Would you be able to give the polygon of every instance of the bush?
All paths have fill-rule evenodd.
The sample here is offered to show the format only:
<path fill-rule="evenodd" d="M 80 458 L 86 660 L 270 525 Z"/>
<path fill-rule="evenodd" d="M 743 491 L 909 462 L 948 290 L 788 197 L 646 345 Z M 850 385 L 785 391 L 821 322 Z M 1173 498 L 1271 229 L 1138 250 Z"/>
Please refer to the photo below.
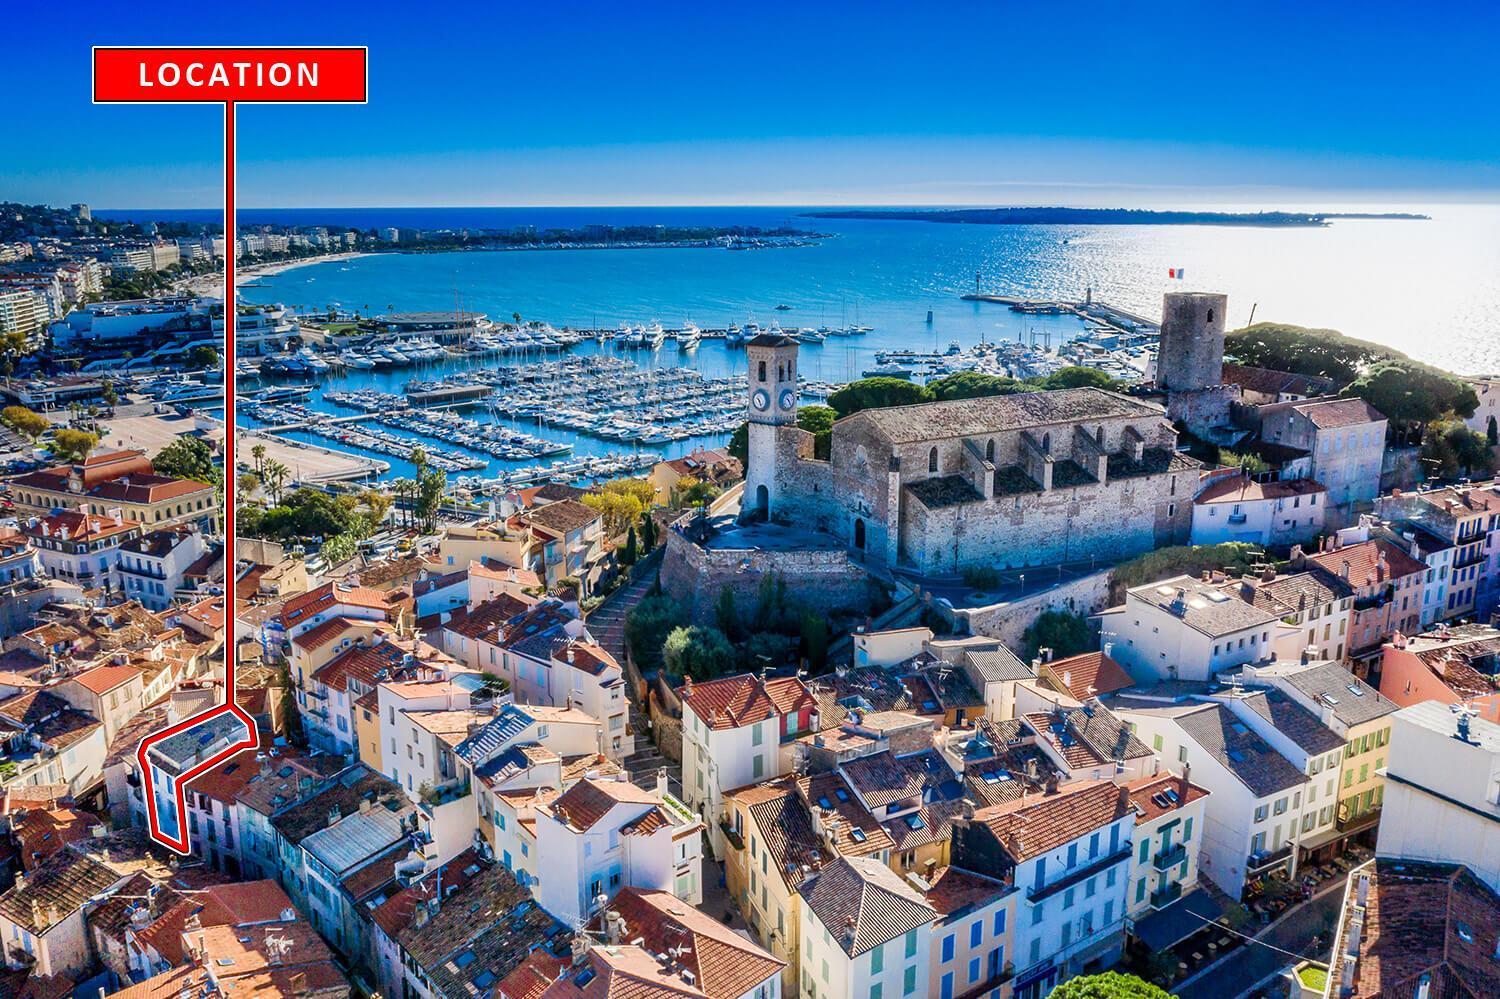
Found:
<path fill-rule="evenodd" d="M 986 591 L 998 588 L 1002 580 L 1001 573 L 996 569 L 990 566 L 969 566 L 962 569 L 961 574 L 965 586 L 977 590 Z"/>
<path fill-rule="evenodd" d="M 1135 976 L 1116 972 L 1107 972 L 1100 974 L 1074 977 L 1063 982 L 1050 993 L 1051 999 L 1170 999 L 1170 995 L 1160 988 Z"/>
<path fill-rule="evenodd" d="M 1023 633 L 1024 656 L 1028 661 L 1037 656 L 1041 648 L 1052 649 L 1055 658 L 1063 658 L 1092 650 L 1094 643 L 1093 631 L 1086 618 L 1080 614 L 1049 610 L 1039 615 Z"/>
<path fill-rule="evenodd" d="M 687 623 L 687 616 L 680 604 L 665 595 L 655 594 L 645 598 L 627 615 L 625 623 L 625 639 L 633 660 L 642 673 L 649 673 L 661 668 L 663 644 L 673 630 Z"/>
<path fill-rule="evenodd" d="M 1255 549 L 1251 545 L 1239 543 L 1226 543 L 1217 545 L 1179 546 L 1158 549 L 1116 566 L 1110 576 L 1110 601 L 1117 604 L 1125 600 L 1125 591 L 1132 587 L 1184 574 L 1196 576 L 1207 570 L 1221 570 L 1236 576 L 1252 570 Z"/>
<path fill-rule="evenodd" d="M 715 628 L 693 625 L 672 630 L 663 643 L 661 652 L 662 666 L 668 675 L 676 680 L 689 676 L 696 680 L 710 680 L 722 676 L 734 667 L 737 658 L 734 648 L 725 636 Z"/>

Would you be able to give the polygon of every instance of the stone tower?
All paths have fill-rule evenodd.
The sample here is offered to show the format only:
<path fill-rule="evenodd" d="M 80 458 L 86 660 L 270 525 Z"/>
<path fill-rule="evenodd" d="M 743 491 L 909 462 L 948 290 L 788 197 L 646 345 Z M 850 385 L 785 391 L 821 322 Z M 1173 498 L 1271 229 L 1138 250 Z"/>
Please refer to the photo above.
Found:
<path fill-rule="evenodd" d="M 765 332 L 750 340 L 746 348 L 749 365 L 748 380 L 748 446 L 749 466 L 742 508 L 746 511 L 757 511 L 769 519 L 778 502 L 778 435 L 781 427 L 795 425 L 798 399 L 796 369 L 799 343 L 793 338 L 780 332 Z"/>
<path fill-rule="evenodd" d="M 1163 314 L 1155 380 L 1157 388 L 1170 392 L 1193 392 L 1221 385 L 1225 337 L 1224 330 L 1227 295 L 1212 293 L 1169 293 L 1164 296 Z"/>

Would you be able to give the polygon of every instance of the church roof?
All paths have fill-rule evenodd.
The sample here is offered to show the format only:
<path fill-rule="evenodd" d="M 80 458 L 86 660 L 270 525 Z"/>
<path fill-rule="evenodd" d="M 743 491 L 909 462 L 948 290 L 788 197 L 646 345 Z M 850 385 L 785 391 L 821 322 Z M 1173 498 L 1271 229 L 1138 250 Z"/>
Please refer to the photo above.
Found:
<path fill-rule="evenodd" d="M 863 410 L 838 422 L 845 427 L 861 420 L 894 445 L 968 436 L 1121 417 L 1164 417 L 1164 411 L 1156 404 L 1096 388 L 1086 387 Z"/>

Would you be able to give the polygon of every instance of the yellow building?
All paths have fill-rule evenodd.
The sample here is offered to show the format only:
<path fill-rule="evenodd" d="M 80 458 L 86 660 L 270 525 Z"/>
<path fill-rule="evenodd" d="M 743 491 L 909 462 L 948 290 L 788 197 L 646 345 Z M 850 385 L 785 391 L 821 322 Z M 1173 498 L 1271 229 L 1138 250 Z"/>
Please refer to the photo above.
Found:
<path fill-rule="evenodd" d="M 378 691 L 371 691 L 359 697 L 355 702 L 354 721 L 356 732 L 356 741 L 359 760 L 380 773 L 386 773 L 381 748 L 381 731 L 378 698 Z"/>
<path fill-rule="evenodd" d="M 797 887 L 826 862 L 838 856 L 874 856 L 889 864 L 892 840 L 853 794 L 839 774 L 830 772 L 808 777 L 789 776 L 732 791 L 724 799 L 725 876 L 727 888 L 760 944 L 788 965 L 783 971 L 783 993 L 796 994 L 799 975 L 801 900 Z"/>
<path fill-rule="evenodd" d="M 18 516 L 45 516 L 58 509 L 85 509 L 89 513 L 104 516 L 118 510 L 125 519 L 133 520 L 147 529 L 178 524 L 196 524 L 206 532 L 214 529 L 218 510 L 212 485 L 158 475 L 142 451 L 118 450 L 93 453 L 83 462 L 55 466 L 21 475 L 9 483 Z"/>

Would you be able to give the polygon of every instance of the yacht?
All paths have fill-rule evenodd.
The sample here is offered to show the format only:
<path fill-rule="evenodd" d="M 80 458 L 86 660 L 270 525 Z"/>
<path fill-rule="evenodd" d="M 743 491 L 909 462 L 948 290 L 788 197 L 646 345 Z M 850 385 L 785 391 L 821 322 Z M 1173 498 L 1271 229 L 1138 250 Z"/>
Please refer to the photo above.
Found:
<path fill-rule="evenodd" d="M 678 332 L 676 337 L 679 351 L 689 351 L 696 350 L 699 345 L 702 336 L 701 331 L 694 323 L 688 322 L 682 330 Z"/>
<path fill-rule="evenodd" d="M 346 366 L 351 369 L 370 370 L 376 367 L 375 361 L 363 353 L 350 352 L 343 355 L 343 361 Z"/>
<path fill-rule="evenodd" d="M 644 331 L 647 346 L 654 350 L 661 347 L 665 340 L 665 331 L 660 322 L 654 321 L 651 326 Z"/>
<path fill-rule="evenodd" d="M 739 325 L 733 324 L 727 328 L 725 335 L 725 341 L 727 346 L 741 346 L 745 341 L 745 334 Z"/>

